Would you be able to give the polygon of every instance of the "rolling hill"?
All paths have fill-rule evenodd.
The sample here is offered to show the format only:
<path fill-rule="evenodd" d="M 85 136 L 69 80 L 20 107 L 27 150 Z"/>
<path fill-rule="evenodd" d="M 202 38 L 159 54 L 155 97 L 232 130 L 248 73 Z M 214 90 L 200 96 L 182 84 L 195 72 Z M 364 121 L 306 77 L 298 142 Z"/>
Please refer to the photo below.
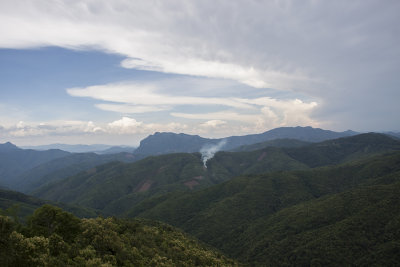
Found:
<path fill-rule="evenodd" d="M 57 181 L 76 174 L 82 171 L 90 170 L 98 165 L 116 161 L 123 162 L 133 162 L 144 158 L 139 155 L 135 155 L 128 153 L 108 154 L 100 155 L 93 153 L 78 153 L 74 154 L 71 154 L 67 156 L 49 161 L 26 171 L 13 179 L 13 189 L 16 190 L 27 193 L 31 192 L 48 183 Z"/>
<path fill-rule="evenodd" d="M 396 152 L 363 160 L 332 167 L 326 167 L 303 171 L 277 172 L 261 175 L 242 176 L 212 187 L 192 193 L 177 193 L 147 200 L 133 208 L 127 215 L 133 217 L 137 216 L 163 221 L 180 228 L 233 257 L 258 266 L 309 266 L 315 264 L 322 266 L 351 265 L 357 263 L 361 265 L 393 266 L 399 263 L 400 235 L 399 228 L 400 211 L 398 207 L 400 203 L 400 153 Z"/>
<path fill-rule="evenodd" d="M 70 153 L 60 150 L 53 150 L 39 151 L 27 149 L 21 149 L 8 142 L 4 144 L 0 144 L 0 185 L 9 187 L 13 187 L 14 181 L 13 183 L 14 178 L 20 175 L 24 172 L 39 165 L 50 161 L 54 159 L 61 158 L 70 155 Z"/>
<path fill-rule="evenodd" d="M 298 148 L 284 148 L 268 147 L 261 150 L 245 152 L 220 152 L 207 162 L 207 169 L 203 166 L 200 153 L 187 154 L 189 153 L 171 154 L 147 158 L 130 164 L 118 163 L 113 163 L 102 165 L 57 182 L 38 188 L 32 195 L 45 199 L 89 207 L 101 210 L 107 214 L 124 214 L 132 207 L 144 200 L 157 196 L 161 196 L 173 192 L 195 191 L 204 188 L 226 181 L 236 176 L 247 174 L 260 174 L 274 171 L 295 170 L 304 170 L 313 167 L 336 164 L 381 153 L 400 149 L 400 142 L 384 135 L 376 134 L 363 134 L 357 136 L 337 139 Z"/>
<path fill-rule="evenodd" d="M 102 165 L 55 183 L 51 183 L 36 190 L 32 194 L 41 198 L 91 207 L 115 214 L 122 213 L 128 208 L 149 197 L 177 191 L 188 191 L 196 190 L 220 183 L 243 173 L 260 173 L 277 170 L 307 169 L 307 166 L 291 158 L 277 148 L 267 148 L 261 151 L 231 153 L 233 152 L 220 152 L 207 163 L 208 168 L 204 168 L 200 153 L 187 153 L 171 154 L 146 158 L 140 161 L 128 164 L 120 163 L 113 163 Z"/>
<path fill-rule="evenodd" d="M 18 217 L 20 220 L 24 221 L 27 216 L 32 214 L 34 210 L 35 210 L 43 205 L 48 204 L 54 205 L 62 208 L 67 211 L 71 212 L 77 216 L 83 218 L 94 217 L 100 214 L 94 210 L 86 208 L 70 205 L 63 203 L 58 203 L 46 200 L 36 198 L 16 191 L 0 189 L 0 212 L 2 209 L 5 214 Z"/>
<path fill-rule="evenodd" d="M 259 143 L 258 143 L 237 147 L 229 151 L 234 152 L 250 151 L 259 150 L 268 147 L 300 147 L 309 145 L 312 143 L 295 139 L 283 138 L 281 139 L 275 139 Z"/>
<path fill-rule="evenodd" d="M 73 145 L 56 143 L 56 144 L 41 145 L 35 146 L 23 146 L 20 148 L 26 149 L 30 149 L 42 151 L 53 149 L 57 149 L 65 151 L 72 153 L 87 153 L 101 151 L 106 150 L 112 147 L 113 146 L 107 145 L 98 144 L 92 145 L 87 145 L 79 144 Z"/>
<path fill-rule="evenodd" d="M 140 147 L 134 151 L 134 155 L 129 159 L 123 156 L 110 154 L 124 150 L 134 150 L 130 148 L 115 148 L 101 152 L 110 156 L 98 157 L 94 154 L 86 153 L 82 153 L 82 155 L 77 155 L 64 151 L 55 149 L 40 151 L 29 149 L 21 149 L 10 143 L 0 145 L 0 186 L 8 187 L 14 190 L 25 192 L 31 192 L 46 183 L 64 178 L 75 174 L 81 171 L 92 168 L 97 165 L 116 160 L 117 161 L 132 162 L 147 156 L 182 152 L 187 153 L 198 152 L 204 147 L 217 144 L 223 140 L 227 143 L 221 149 L 228 150 L 242 146 L 262 142 L 269 140 L 270 142 L 253 146 L 246 148 L 241 147 L 240 151 L 259 149 L 269 146 L 283 147 L 292 146 L 299 146 L 303 144 L 302 141 L 286 140 L 276 141 L 270 141 L 279 138 L 297 138 L 301 140 L 318 141 L 338 137 L 351 135 L 355 133 L 350 131 L 340 133 L 308 127 L 284 127 L 271 130 L 262 134 L 249 135 L 245 136 L 234 136 L 223 139 L 209 139 L 191 135 L 167 133 L 157 133 L 142 140 Z M 78 151 L 90 149 L 97 149 L 105 146 L 64 145 L 57 144 L 41 147 L 41 149 L 54 146 L 68 149 L 72 151 Z"/>

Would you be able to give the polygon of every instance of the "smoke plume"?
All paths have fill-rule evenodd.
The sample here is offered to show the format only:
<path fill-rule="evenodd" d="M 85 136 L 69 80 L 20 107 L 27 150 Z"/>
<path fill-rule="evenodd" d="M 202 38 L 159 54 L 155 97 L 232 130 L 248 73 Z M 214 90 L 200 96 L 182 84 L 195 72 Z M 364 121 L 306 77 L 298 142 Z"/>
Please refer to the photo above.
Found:
<path fill-rule="evenodd" d="M 212 145 L 208 144 L 202 147 L 200 151 L 200 152 L 202 155 L 202 160 L 205 168 L 206 167 L 207 169 L 207 165 L 206 164 L 209 159 L 213 158 L 215 153 L 217 152 L 227 143 L 225 139 L 222 139 L 218 144 Z"/>

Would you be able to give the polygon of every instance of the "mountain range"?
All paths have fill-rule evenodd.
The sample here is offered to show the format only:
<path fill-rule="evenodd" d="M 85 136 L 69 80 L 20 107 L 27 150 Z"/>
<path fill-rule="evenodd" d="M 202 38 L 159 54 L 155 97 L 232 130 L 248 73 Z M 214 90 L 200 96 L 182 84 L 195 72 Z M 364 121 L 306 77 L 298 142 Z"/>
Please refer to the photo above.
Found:
<path fill-rule="evenodd" d="M 314 141 L 313 142 L 355 134 L 349 131 L 341 133 L 308 127 L 284 127 L 271 130 L 261 134 L 228 137 L 223 139 L 208 139 L 193 135 L 166 133 L 157 133 L 142 140 L 140 146 L 135 150 L 131 147 L 110 147 L 97 155 L 90 153 L 77 154 L 58 149 L 42 150 L 22 149 L 10 143 L 0 144 L 0 186 L 8 187 L 14 190 L 26 192 L 31 191 L 44 183 L 64 178 L 76 174 L 80 171 L 87 170 L 103 163 L 114 161 L 132 162 L 147 156 L 181 152 L 184 153 L 199 152 L 202 148 L 220 143 L 224 139 L 226 144 L 220 148 L 223 150 L 229 150 L 237 148 L 244 145 L 251 145 L 260 142 L 270 141 L 276 138 L 293 138 L 299 141 L 282 141 L 288 146 L 299 145 L 292 142 L 302 142 L 298 140 Z M 74 151 L 80 151 L 90 149 L 106 148 L 104 145 L 94 145 L 92 146 L 80 145 L 73 146 L 69 145 L 55 144 L 47 147 L 58 147 Z M 279 146 L 277 141 L 275 145 L 271 143 L 265 145 L 269 146 Z M 43 149 L 48 146 L 38 148 Z"/>
<path fill-rule="evenodd" d="M 400 150 L 400 142 L 386 135 L 370 133 L 320 142 L 300 147 L 268 147 L 260 150 L 241 152 L 219 152 L 204 166 L 199 153 L 179 153 L 149 157 L 133 163 L 109 163 L 56 182 L 40 187 L 36 190 L 31 192 L 34 196 L 55 201 L 84 206 L 104 211 L 107 214 L 127 214 L 131 208 L 146 199 L 167 194 L 171 192 L 180 192 L 197 190 L 221 183 L 239 175 L 250 174 L 261 174 L 273 171 L 302 170 L 323 166 L 339 164 L 376 155 L 381 153 Z"/>
<path fill-rule="evenodd" d="M 32 189 L 45 183 L 68 177 L 81 171 L 89 169 L 101 164 L 112 161 L 131 162 L 143 158 L 141 156 L 128 153 L 107 154 L 101 155 L 93 153 L 72 153 L 60 150 L 50 150 L 40 151 L 29 149 L 21 149 L 10 143 L 0 145 L 0 185 L 15 190 L 24 192 Z"/>
<path fill-rule="evenodd" d="M 156 155 L 172 153 L 184 153 L 199 152 L 205 145 L 216 145 L 225 139 L 225 145 L 220 149 L 225 150 L 231 150 L 243 146 L 282 138 L 293 139 L 309 142 L 318 142 L 331 139 L 354 135 L 358 133 L 352 131 L 338 132 L 309 127 L 281 127 L 260 134 L 256 134 L 241 136 L 234 136 L 217 139 L 204 138 L 197 135 L 193 135 L 169 133 L 156 133 L 147 137 L 140 142 L 140 146 L 133 152 L 137 154 L 148 155 Z"/>
<path fill-rule="evenodd" d="M 64 157 L 71 154 L 65 151 L 55 149 L 43 151 L 39 151 L 28 149 L 21 149 L 8 142 L 4 144 L 0 144 L 0 185 L 7 186 L 12 186 L 14 178 L 28 170 L 40 165 L 44 163 L 55 159 Z"/>
<path fill-rule="evenodd" d="M 22 146 L 19 148 L 26 149 L 30 149 L 42 151 L 44 150 L 57 149 L 65 151 L 72 153 L 87 153 L 91 152 L 99 154 L 107 154 L 114 153 L 127 152 L 132 153 L 136 148 L 132 146 L 115 146 L 100 144 L 87 145 L 79 144 L 74 145 L 66 144 L 60 144 L 56 143 L 58 144 L 53 144 L 33 146 Z"/>
<path fill-rule="evenodd" d="M 102 155 L 91 153 L 71 153 L 59 150 L 37 151 L 20 149 L 9 143 L 0 145 L 0 154 L 5 163 L 0 166 L 2 173 L 12 173 L 19 164 L 26 163 L 26 168 L 13 176 L 10 184 L 31 195 L 27 195 L 0 188 L 0 208 L 12 215 L 19 210 L 24 216 L 40 205 L 50 203 L 71 211 L 81 216 L 111 216 L 129 219 L 125 221 L 109 218 L 90 221 L 93 226 L 112 225 L 109 239 L 120 241 L 108 243 L 108 251 L 98 246 L 95 253 L 105 262 L 112 256 L 120 263 L 130 255 L 116 248 L 124 242 L 124 236 L 131 234 L 130 223 L 132 219 L 142 218 L 147 221 L 143 227 L 149 241 L 137 240 L 137 246 L 148 256 L 148 247 L 141 246 L 148 243 L 169 258 L 165 251 L 172 254 L 169 232 L 176 228 L 152 227 L 154 220 L 163 222 L 183 230 L 207 246 L 215 248 L 240 263 L 223 258 L 232 265 L 265 266 L 397 266 L 400 262 L 400 209 L 400 139 L 389 135 L 374 133 L 357 134 L 350 132 L 337 133 L 309 127 L 277 128 L 260 135 L 211 139 L 182 134 L 158 133 L 143 140 L 136 152 Z M 190 246 L 197 242 L 180 240 L 180 244 L 185 244 L 174 259 L 188 259 L 184 251 L 201 255 L 210 255 L 215 252 L 202 252 Z M 67 250 L 70 260 L 79 260 L 74 250 L 87 253 L 87 248 L 74 241 L 67 246 L 77 249 Z M 29 241 L 35 230 L 16 226 L 27 239 L 21 243 Z M 215 148 L 205 157 L 205 149 L 214 146 L 221 150 Z M 51 208 L 45 206 L 35 211 L 34 215 Z M 201 261 L 207 266 L 208 259 L 201 256 Z M 283 133 L 275 138 L 276 131 Z M 332 139 L 327 136 L 341 135 Z M 160 238 L 156 234 L 168 235 Z M 128 243 L 123 245 L 133 249 Z"/>

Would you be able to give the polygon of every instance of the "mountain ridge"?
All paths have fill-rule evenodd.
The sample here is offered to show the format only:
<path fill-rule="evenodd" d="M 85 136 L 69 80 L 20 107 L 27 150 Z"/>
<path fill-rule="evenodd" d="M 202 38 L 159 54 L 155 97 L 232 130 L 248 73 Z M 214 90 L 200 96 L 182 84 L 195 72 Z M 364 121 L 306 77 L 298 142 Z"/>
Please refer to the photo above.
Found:
<path fill-rule="evenodd" d="M 382 153 L 396 150 L 400 150 L 400 142 L 381 134 L 363 134 L 356 136 L 332 140 L 297 148 L 286 148 L 268 147 L 261 150 L 246 152 L 219 152 L 207 162 L 207 169 L 203 166 L 200 153 L 179 153 L 148 157 L 132 164 L 116 163 L 98 166 L 92 171 L 86 171 L 52 184 L 38 188 L 33 194 L 38 197 L 58 201 L 91 207 L 108 212 L 124 213 L 126 208 L 136 205 L 141 201 L 150 197 L 178 191 L 194 191 L 226 181 L 236 176 L 250 174 L 261 174 L 275 171 L 298 170 L 343 163 L 351 160 L 369 157 Z M 354 145 L 349 144 L 348 138 L 359 140 L 359 144 L 353 140 Z"/>
<path fill-rule="evenodd" d="M 0 185 L 6 186 L 11 188 L 13 183 L 13 179 L 24 172 L 39 165 L 54 159 L 59 158 L 69 155 L 71 153 L 61 150 L 55 149 L 43 151 L 39 151 L 28 149 L 22 149 L 8 142 L 4 144 L 0 144 Z"/>
<path fill-rule="evenodd" d="M 171 153 L 185 153 L 198 152 L 206 145 L 215 145 L 225 139 L 226 143 L 221 149 L 224 150 L 231 150 L 238 147 L 267 141 L 280 138 L 286 138 L 295 139 L 308 142 L 320 142 L 325 140 L 354 135 L 358 133 L 349 130 L 344 132 L 337 132 L 309 127 L 311 126 L 303 127 L 298 126 L 296 127 L 282 127 L 273 129 L 260 134 L 253 134 L 241 136 L 231 136 L 223 138 L 204 138 L 197 135 L 190 135 L 181 133 L 177 134 L 169 132 L 165 133 L 158 132 L 152 135 L 150 135 L 141 141 L 139 147 L 133 152 L 135 153 L 149 155 L 147 154 L 156 155 Z"/>

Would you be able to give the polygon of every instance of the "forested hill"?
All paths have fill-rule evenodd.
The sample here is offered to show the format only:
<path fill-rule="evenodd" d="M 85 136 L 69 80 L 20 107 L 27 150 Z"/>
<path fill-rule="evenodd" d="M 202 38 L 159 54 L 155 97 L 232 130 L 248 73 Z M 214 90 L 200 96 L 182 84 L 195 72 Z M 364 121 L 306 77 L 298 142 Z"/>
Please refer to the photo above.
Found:
<path fill-rule="evenodd" d="M 261 150 L 246 152 L 220 152 L 207 162 L 207 169 L 203 165 L 200 154 L 172 154 L 146 158 L 140 161 L 128 164 L 120 163 L 113 163 L 99 166 L 55 183 L 44 186 L 32 193 L 39 198 L 85 206 L 101 210 L 106 213 L 122 215 L 130 210 L 133 206 L 146 199 L 171 192 L 178 192 L 199 190 L 228 180 L 236 176 L 246 174 L 261 174 L 273 171 L 296 170 L 308 169 L 312 167 L 339 164 L 355 159 L 359 159 L 390 151 L 400 150 L 400 142 L 384 135 L 376 134 L 363 134 L 357 136 L 337 139 L 298 148 L 284 148 L 268 147 Z"/>
<path fill-rule="evenodd" d="M 58 149 L 43 151 L 39 151 L 27 149 L 21 149 L 14 145 L 8 142 L 4 144 L 0 144 L 0 184 L 4 186 L 8 186 L 12 185 L 14 178 L 19 175 L 26 171 L 39 165 L 54 159 L 64 157 L 71 154 L 61 150 L 56 150 Z"/>
<path fill-rule="evenodd" d="M 10 143 L 0 145 L 0 184 L 14 190 L 25 192 L 31 191 L 38 187 L 48 183 L 74 175 L 81 171 L 87 170 L 101 164 L 114 161 L 128 162 L 132 162 L 143 158 L 143 156 L 126 153 L 107 154 L 101 155 L 93 153 L 71 153 L 60 150 L 51 150 L 39 151 L 28 149 L 21 149 Z"/>
<path fill-rule="evenodd" d="M 29 149 L 21 149 L 10 143 L 0 144 L 0 186 L 4 186 L 16 190 L 24 192 L 28 192 L 32 191 L 46 183 L 62 179 L 76 174 L 80 171 L 86 170 L 107 162 L 116 161 L 132 162 L 148 156 L 181 152 L 186 153 L 197 152 L 201 151 L 204 147 L 218 144 L 224 139 L 224 145 L 221 145 L 221 149 L 227 151 L 245 145 L 274 140 L 277 138 L 294 138 L 299 140 L 295 141 L 272 142 L 268 145 L 261 146 L 252 150 L 259 149 L 269 146 L 276 146 L 280 147 L 297 146 L 304 140 L 313 142 L 355 134 L 356 133 L 350 131 L 344 132 L 336 132 L 308 127 L 284 127 L 274 129 L 264 133 L 242 136 L 234 136 L 221 139 L 209 139 L 198 136 L 192 135 L 168 133 L 157 133 L 142 140 L 140 147 L 133 153 L 121 153 L 109 155 L 98 155 L 91 153 L 72 154 L 68 152 L 56 149 L 41 151 Z M 105 153 L 107 154 L 121 150 L 116 148 Z"/>
<path fill-rule="evenodd" d="M 82 171 L 86 171 L 96 167 L 96 166 L 110 162 L 133 162 L 142 159 L 143 157 L 138 155 L 134 155 L 130 153 L 107 154 L 101 155 L 93 153 L 74 153 L 61 158 L 57 158 L 37 166 L 24 172 L 13 179 L 13 189 L 23 192 L 31 192 L 44 185 L 50 183 L 72 176 Z"/>
<path fill-rule="evenodd" d="M 352 265 L 375 266 L 395 266 L 400 263 L 400 231 L 400 197 L 400 152 L 379 156 L 365 160 L 332 167 L 326 167 L 304 171 L 276 172 L 268 174 L 237 177 L 222 184 L 192 193 L 176 193 L 147 200 L 134 207 L 128 215 L 160 220 L 181 228 L 203 241 L 216 247 L 234 258 L 260 266 L 309 266 L 315 264 L 319 266 L 343 266 Z"/>
<path fill-rule="evenodd" d="M 100 214 L 100 213 L 92 209 L 67 204 L 63 203 L 57 203 L 52 201 L 35 198 L 35 197 L 18 192 L 4 189 L 0 189 L 0 211 L 3 210 L 4 215 L 8 215 L 21 221 L 25 221 L 28 215 L 31 215 L 36 209 L 45 204 L 49 204 L 60 207 L 67 211 L 71 212 L 75 215 L 79 217 L 95 217 Z"/>

